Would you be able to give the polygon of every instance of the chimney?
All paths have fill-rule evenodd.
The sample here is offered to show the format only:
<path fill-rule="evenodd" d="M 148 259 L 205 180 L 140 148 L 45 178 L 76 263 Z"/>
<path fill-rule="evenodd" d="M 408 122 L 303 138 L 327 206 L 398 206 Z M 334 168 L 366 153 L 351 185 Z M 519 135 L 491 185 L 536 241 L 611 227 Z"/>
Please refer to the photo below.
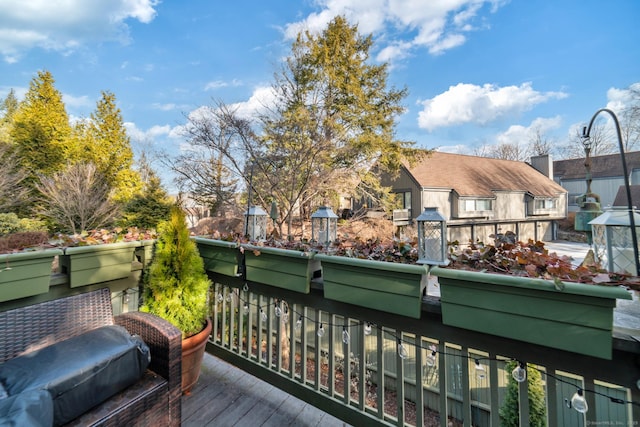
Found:
<path fill-rule="evenodd" d="M 550 179 L 554 180 L 553 171 L 553 163 L 552 158 L 550 154 L 543 154 L 545 155 L 533 156 L 530 159 L 530 165 Z"/>

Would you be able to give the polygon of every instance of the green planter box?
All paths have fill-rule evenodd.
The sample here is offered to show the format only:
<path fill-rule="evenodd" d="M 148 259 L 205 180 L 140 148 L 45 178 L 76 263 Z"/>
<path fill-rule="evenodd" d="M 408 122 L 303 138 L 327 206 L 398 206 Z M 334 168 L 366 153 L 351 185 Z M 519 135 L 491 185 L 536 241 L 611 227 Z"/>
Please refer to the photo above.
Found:
<path fill-rule="evenodd" d="M 131 274 L 135 248 L 141 246 L 139 241 L 123 242 L 65 248 L 64 255 L 60 257 L 61 272 L 68 274 L 70 287 L 78 287 L 108 281 L 126 278 Z"/>
<path fill-rule="evenodd" d="M 197 245 L 200 255 L 204 262 L 205 270 L 228 276 L 237 277 L 241 256 L 238 243 L 219 240 L 196 237 L 194 239 Z"/>
<path fill-rule="evenodd" d="M 325 298 L 339 301 L 414 318 L 420 318 L 422 298 L 427 285 L 427 270 L 426 266 L 367 260 L 345 257 L 319 254 L 314 257 L 321 262 L 324 293 Z"/>
<path fill-rule="evenodd" d="M 245 244 L 241 246 L 244 250 L 246 279 L 252 281 L 303 293 L 309 293 L 311 279 L 320 275 L 320 262 L 314 259 L 314 253 L 267 247 L 261 247 Z"/>
<path fill-rule="evenodd" d="M 52 262 L 56 256 L 62 255 L 62 250 L 58 249 L 47 249 L 47 250 L 24 252 L 0 255 L 0 302 L 23 298 L 48 292 L 52 273 Z"/>
<path fill-rule="evenodd" d="M 612 351 L 613 310 L 616 305 L 616 299 L 631 299 L 630 293 L 623 288 L 565 282 L 563 291 L 557 290 L 551 281 L 538 279 L 434 267 L 430 272 L 439 278 L 443 323 L 448 325 L 606 359 L 611 359 Z"/>

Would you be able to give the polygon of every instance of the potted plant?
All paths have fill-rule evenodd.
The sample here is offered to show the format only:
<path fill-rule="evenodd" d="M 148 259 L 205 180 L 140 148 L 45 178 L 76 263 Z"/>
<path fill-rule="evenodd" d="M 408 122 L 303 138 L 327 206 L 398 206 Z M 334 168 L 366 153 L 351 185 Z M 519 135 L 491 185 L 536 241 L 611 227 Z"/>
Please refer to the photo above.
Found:
<path fill-rule="evenodd" d="M 152 313 L 167 320 L 181 330 L 183 335 L 182 350 L 183 354 L 182 365 L 182 393 L 189 394 L 199 377 L 200 367 L 207 341 L 211 331 L 211 322 L 208 315 L 208 295 L 210 282 L 205 272 L 203 262 L 195 242 L 191 239 L 184 213 L 180 207 L 176 206 L 171 209 L 170 219 L 160 223 L 153 258 L 143 276 L 143 289 L 142 294 L 143 304 L 139 310 Z"/>
<path fill-rule="evenodd" d="M 631 299 L 629 292 L 617 282 L 610 283 L 611 276 L 592 266 L 585 265 L 574 268 L 569 259 L 548 253 L 542 242 L 520 242 L 496 240 L 496 246 L 475 243 L 461 250 L 454 250 L 450 255 L 451 263 L 448 268 L 434 267 L 429 272 L 437 277 L 440 288 L 443 323 L 449 325 L 606 359 L 610 359 L 612 355 L 613 310 L 617 299 Z"/>

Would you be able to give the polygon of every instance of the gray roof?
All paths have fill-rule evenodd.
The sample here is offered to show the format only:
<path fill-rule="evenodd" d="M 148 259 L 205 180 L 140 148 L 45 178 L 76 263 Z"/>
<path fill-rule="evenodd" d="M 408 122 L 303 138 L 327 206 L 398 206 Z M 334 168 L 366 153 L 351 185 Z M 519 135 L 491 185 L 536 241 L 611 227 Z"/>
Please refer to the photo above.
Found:
<path fill-rule="evenodd" d="M 622 177 L 623 173 L 621 154 L 611 154 L 591 157 L 591 173 L 593 178 Z M 585 179 L 586 172 L 585 165 L 585 158 L 576 158 L 578 159 L 559 160 L 553 162 L 554 178 L 567 180 L 580 179 Z M 633 169 L 640 169 L 640 151 L 625 153 L 625 158 L 627 165 L 628 173 L 631 173 Z"/>
<path fill-rule="evenodd" d="M 613 206 L 621 206 L 628 207 L 628 202 L 625 185 L 619 187 L 619 188 L 613 203 Z M 630 185 L 629 187 L 631 195 L 632 206 L 638 207 L 637 201 L 640 201 L 640 185 Z"/>

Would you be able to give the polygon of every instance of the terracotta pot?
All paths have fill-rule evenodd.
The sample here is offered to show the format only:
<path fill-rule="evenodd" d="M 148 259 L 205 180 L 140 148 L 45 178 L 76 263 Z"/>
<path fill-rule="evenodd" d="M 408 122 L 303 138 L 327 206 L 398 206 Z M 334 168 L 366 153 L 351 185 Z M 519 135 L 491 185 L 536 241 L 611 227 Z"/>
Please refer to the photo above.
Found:
<path fill-rule="evenodd" d="M 182 392 L 186 395 L 190 394 L 192 388 L 196 383 L 199 377 L 201 365 L 206 345 L 212 329 L 212 324 L 210 319 L 208 319 L 205 328 L 197 334 L 182 340 Z"/>

